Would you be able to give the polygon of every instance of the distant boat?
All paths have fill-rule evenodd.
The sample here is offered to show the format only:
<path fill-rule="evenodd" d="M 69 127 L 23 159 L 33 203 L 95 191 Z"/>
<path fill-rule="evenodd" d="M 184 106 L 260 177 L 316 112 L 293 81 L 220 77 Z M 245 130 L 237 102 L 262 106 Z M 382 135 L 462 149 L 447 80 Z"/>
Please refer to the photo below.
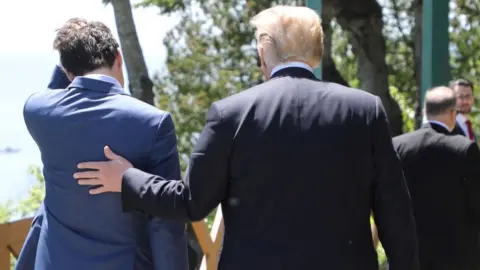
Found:
<path fill-rule="evenodd" d="M 17 153 L 21 150 L 18 148 L 13 148 L 8 146 L 2 149 L 0 149 L 0 154 L 12 154 Z"/>

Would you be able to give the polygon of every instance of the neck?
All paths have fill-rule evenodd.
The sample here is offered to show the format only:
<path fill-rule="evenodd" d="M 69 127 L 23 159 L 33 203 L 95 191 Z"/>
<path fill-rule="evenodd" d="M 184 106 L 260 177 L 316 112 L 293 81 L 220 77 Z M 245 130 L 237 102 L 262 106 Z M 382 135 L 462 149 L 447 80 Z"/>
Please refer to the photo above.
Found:
<path fill-rule="evenodd" d="M 109 76 L 115 78 L 117 77 L 113 74 L 113 73 L 111 69 L 105 68 L 100 68 L 86 73 L 83 75 L 97 74 Z"/>
<path fill-rule="evenodd" d="M 448 116 L 440 115 L 442 116 L 429 116 L 428 115 L 427 120 L 431 122 L 435 122 L 440 123 L 444 125 L 448 128 L 449 131 L 453 130 L 454 125 L 455 124 L 450 122 L 452 121 L 449 121 Z"/>

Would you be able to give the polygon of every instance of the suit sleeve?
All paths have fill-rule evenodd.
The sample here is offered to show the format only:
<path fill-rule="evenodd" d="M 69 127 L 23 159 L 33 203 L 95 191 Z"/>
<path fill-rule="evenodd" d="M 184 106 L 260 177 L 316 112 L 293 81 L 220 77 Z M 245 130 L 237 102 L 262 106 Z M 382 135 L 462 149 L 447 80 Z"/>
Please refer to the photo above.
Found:
<path fill-rule="evenodd" d="M 373 139 L 374 179 L 373 209 L 374 219 L 378 229 L 379 238 L 386 252 L 387 257 L 389 261 L 389 266 L 391 270 L 400 270 L 404 269 L 415 270 L 419 269 L 419 263 L 416 230 L 413 215 L 410 197 L 399 159 L 394 149 L 391 137 L 389 133 L 387 116 L 383 106 L 379 98 L 377 96 L 376 105 L 376 116 L 372 123 L 374 132 Z"/>
<path fill-rule="evenodd" d="M 155 216 L 171 219 L 194 221 L 202 220 L 223 200 L 226 194 L 228 176 L 229 156 L 231 145 L 231 137 L 224 122 L 220 111 L 214 102 L 209 112 L 206 125 L 201 133 L 198 141 L 191 156 L 189 166 L 185 180 L 168 180 L 164 177 L 146 173 L 136 169 L 129 169 L 124 173 L 122 187 L 122 201 L 125 210 L 138 209 Z"/>
<path fill-rule="evenodd" d="M 174 123 L 170 114 L 166 114 L 159 125 L 157 130 L 155 139 L 149 159 L 148 171 L 153 174 L 162 176 L 167 179 L 181 179 L 179 159 L 177 148 L 177 142 Z"/>
<path fill-rule="evenodd" d="M 464 177 L 466 188 L 468 208 L 469 215 L 472 219 L 472 223 L 479 232 L 480 230 L 480 170 L 480 150 L 476 143 L 471 143 L 466 153 L 466 167 Z"/>

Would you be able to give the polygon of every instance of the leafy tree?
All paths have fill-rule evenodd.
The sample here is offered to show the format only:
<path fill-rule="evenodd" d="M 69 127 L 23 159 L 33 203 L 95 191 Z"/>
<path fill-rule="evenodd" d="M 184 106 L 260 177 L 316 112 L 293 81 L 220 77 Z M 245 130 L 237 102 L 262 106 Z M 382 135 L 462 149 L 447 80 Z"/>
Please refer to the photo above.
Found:
<path fill-rule="evenodd" d="M 8 222 L 11 218 L 13 211 L 12 206 L 12 202 L 10 201 L 8 201 L 2 205 L 0 205 L 0 224 L 3 223 Z"/>

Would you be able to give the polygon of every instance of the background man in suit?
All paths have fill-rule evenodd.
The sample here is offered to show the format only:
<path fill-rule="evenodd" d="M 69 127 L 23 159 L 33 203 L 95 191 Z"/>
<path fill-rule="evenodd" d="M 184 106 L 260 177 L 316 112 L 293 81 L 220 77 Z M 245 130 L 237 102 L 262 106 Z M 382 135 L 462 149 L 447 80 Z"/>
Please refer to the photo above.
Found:
<path fill-rule="evenodd" d="M 454 81 L 450 83 L 450 88 L 454 90 L 456 94 L 457 98 L 456 106 L 459 112 L 456 117 L 456 126 L 452 132 L 454 134 L 466 136 L 468 138 L 473 141 L 477 141 L 476 135 L 472 127 L 472 124 L 469 118 L 474 102 L 474 88 L 473 83 L 467 80 L 463 79 L 459 79 Z"/>
<path fill-rule="evenodd" d="M 475 143 L 462 136 L 448 136 L 455 125 L 456 113 L 456 94 L 452 89 L 445 87 L 437 87 L 427 92 L 425 106 L 428 122 L 419 130 L 393 138 L 394 145 L 400 157 L 412 200 L 419 242 L 419 250 L 422 269 L 435 270 L 439 269 L 454 270 L 461 270 L 480 269 L 478 257 L 479 250 L 478 235 L 480 215 L 480 152 Z"/>
<path fill-rule="evenodd" d="M 172 180 L 133 169 L 127 160 L 107 151 L 112 161 L 81 163 L 78 167 L 98 170 L 75 173 L 80 185 L 100 185 L 99 190 L 121 192 L 124 210 L 139 209 L 157 216 L 179 220 L 201 220 L 220 203 L 224 214 L 225 232 L 219 270 L 262 269 L 288 270 L 297 269 L 379 269 L 373 244 L 369 219 L 372 208 L 381 239 L 391 262 L 391 269 L 418 270 L 418 260 L 415 227 L 408 193 L 402 171 L 389 134 L 386 114 L 379 98 L 363 91 L 347 88 L 337 84 L 317 81 L 312 71 L 321 62 L 323 35 L 319 17 L 314 11 L 305 7 L 276 6 L 262 12 L 253 18 L 262 70 L 268 82 L 214 103 L 209 112 L 207 121 L 192 155 L 186 180 Z"/>
<path fill-rule="evenodd" d="M 31 96 L 25 104 L 24 115 L 27 128 L 41 150 L 46 186 L 46 193 L 34 270 L 75 269 L 155 269 L 187 269 L 185 226 L 183 222 L 150 219 L 144 214 L 137 212 L 127 214 L 122 212 L 119 195 L 109 194 L 96 198 L 86 196 L 84 188 L 78 186 L 71 176 L 79 161 L 103 157 L 103 152 L 98 147 L 107 143 L 126 156 L 130 157 L 133 163 L 147 171 L 160 174 L 164 173 L 174 177 L 180 176 L 175 134 L 172 120 L 169 114 L 131 97 L 123 89 L 122 59 L 118 45 L 109 29 L 103 23 L 72 19 L 59 29 L 53 46 L 59 51 L 62 65 L 72 82 L 65 90 L 43 92 Z"/>

